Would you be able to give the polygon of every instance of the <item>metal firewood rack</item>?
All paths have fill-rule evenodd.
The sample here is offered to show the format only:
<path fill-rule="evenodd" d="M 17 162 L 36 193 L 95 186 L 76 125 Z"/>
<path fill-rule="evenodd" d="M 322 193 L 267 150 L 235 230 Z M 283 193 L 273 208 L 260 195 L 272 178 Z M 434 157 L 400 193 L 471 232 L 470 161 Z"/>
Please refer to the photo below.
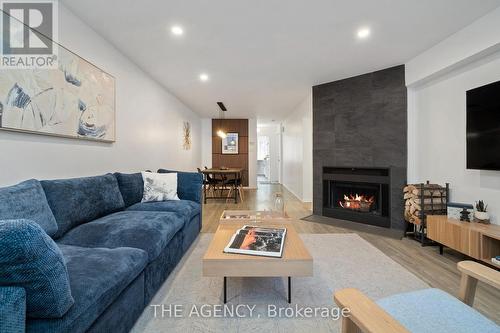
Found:
<path fill-rule="evenodd" d="M 408 222 L 405 217 L 405 227 L 404 238 L 409 236 L 420 242 L 422 246 L 439 245 L 439 244 L 427 238 L 427 228 L 426 217 L 429 215 L 447 215 L 447 204 L 449 201 L 449 183 L 446 183 L 444 189 L 432 187 L 429 186 L 430 182 L 428 181 L 425 183 L 418 184 L 419 192 L 418 199 L 420 199 L 421 209 L 419 212 L 420 224 Z M 426 199 L 431 199 L 428 205 L 426 203 Z"/>

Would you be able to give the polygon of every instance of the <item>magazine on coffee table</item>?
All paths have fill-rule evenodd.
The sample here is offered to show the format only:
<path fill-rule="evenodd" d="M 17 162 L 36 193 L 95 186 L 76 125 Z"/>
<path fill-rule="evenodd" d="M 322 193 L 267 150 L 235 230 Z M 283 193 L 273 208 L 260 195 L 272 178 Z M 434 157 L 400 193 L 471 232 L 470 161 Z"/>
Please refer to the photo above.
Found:
<path fill-rule="evenodd" d="M 224 252 L 227 253 L 246 254 L 251 255 L 275 257 L 282 257 L 283 249 L 286 233 L 286 228 L 270 228 L 258 226 L 245 225 L 232 236 L 229 244 L 225 247 Z"/>

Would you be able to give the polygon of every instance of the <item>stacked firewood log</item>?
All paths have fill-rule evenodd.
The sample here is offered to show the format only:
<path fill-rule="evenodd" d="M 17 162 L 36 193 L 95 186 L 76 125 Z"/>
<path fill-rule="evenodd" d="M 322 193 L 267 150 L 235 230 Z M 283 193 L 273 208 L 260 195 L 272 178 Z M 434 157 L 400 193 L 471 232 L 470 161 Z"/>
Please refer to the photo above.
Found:
<path fill-rule="evenodd" d="M 442 214 L 446 212 L 447 194 L 446 188 L 437 184 L 431 184 L 428 183 L 424 184 L 409 184 L 403 188 L 405 204 L 405 211 L 404 215 L 406 221 L 418 225 L 422 224 L 422 216 L 426 216 L 432 214 Z"/>

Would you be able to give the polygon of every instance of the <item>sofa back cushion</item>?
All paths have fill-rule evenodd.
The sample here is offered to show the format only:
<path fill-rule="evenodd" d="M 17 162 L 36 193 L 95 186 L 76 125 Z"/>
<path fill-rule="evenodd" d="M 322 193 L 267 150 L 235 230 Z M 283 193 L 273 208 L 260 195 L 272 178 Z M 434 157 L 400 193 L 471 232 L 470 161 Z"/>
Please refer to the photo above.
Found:
<path fill-rule="evenodd" d="M 28 180 L 13 186 L 0 188 L 0 220 L 23 219 L 28 219 L 38 223 L 49 236 L 53 236 L 57 232 L 58 228 L 55 218 L 48 204 L 45 194 L 39 181 L 34 180 Z"/>
<path fill-rule="evenodd" d="M 122 210 L 125 206 L 116 178 L 111 174 L 105 174 L 107 175 L 90 177 L 40 181 L 45 192 L 47 199 L 58 225 L 58 231 L 53 238 L 59 238 L 71 229 L 79 225 L 109 214 Z"/>
<path fill-rule="evenodd" d="M 9 220 L 0 222 L 0 285 L 24 287 L 26 294 L 26 312 L 28 317 L 37 318 L 60 318 L 67 312 L 74 302 L 71 292 L 67 269 L 61 251 L 54 242 L 37 223 L 27 220 Z"/>
<path fill-rule="evenodd" d="M 143 197 L 144 184 L 143 179 L 141 173 L 126 174 L 122 173 L 114 173 L 115 176 L 118 182 L 119 188 L 123 198 L 126 208 L 141 201 Z"/>
<path fill-rule="evenodd" d="M 159 169 L 157 173 L 177 173 L 178 180 L 177 181 L 177 192 L 180 199 L 185 200 L 189 200 L 200 203 L 201 201 L 202 187 L 203 181 L 203 177 L 200 173 L 194 172 L 188 172 L 176 171 L 164 169 Z"/>

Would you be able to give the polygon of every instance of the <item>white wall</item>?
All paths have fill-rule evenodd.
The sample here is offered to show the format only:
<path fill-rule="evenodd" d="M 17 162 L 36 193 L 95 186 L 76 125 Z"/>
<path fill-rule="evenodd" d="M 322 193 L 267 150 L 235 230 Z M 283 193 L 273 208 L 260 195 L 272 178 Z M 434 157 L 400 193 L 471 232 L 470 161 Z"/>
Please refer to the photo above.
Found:
<path fill-rule="evenodd" d="M 59 35 L 61 44 L 116 77 L 116 143 L 110 144 L 0 131 L 0 185 L 8 185 L 30 178 L 47 179 L 94 175 L 117 171 L 129 172 L 162 167 L 186 170 L 192 170 L 200 164 L 200 118 L 175 97 L 154 81 L 111 45 L 98 35 L 59 2 Z M 192 128 L 192 149 L 187 151 L 182 148 L 183 121 L 190 121 Z"/>
<path fill-rule="evenodd" d="M 458 70 L 462 67 L 479 59 L 490 54 L 495 53 L 500 50 L 500 7 L 495 10 L 482 17 L 438 44 L 407 62 L 405 65 L 406 70 L 405 77 L 407 86 L 411 86 L 437 78 L 447 73 Z"/>
<path fill-rule="evenodd" d="M 257 122 L 256 118 L 250 118 L 249 121 L 249 135 L 248 139 L 249 143 L 248 151 L 249 165 L 249 188 L 257 188 Z"/>
<path fill-rule="evenodd" d="M 201 121 L 201 159 L 201 163 L 200 168 L 207 167 L 209 168 L 212 167 L 212 119 L 208 118 L 203 118 Z"/>
<path fill-rule="evenodd" d="M 295 108 L 283 122 L 283 154 L 282 158 L 283 164 L 283 185 L 302 201 L 311 203 L 312 199 L 313 181 L 312 168 L 312 92 L 310 92 L 306 98 Z"/>
<path fill-rule="evenodd" d="M 491 53 L 491 45 L 500 45 L 500 10 L 496 10 L 409 62 L 407 66 L 407 82 L 412 81 L 408 93 L 408 119 L 409 123 L 408 142 L 408 177 L 410 182 L 421 182 L 427 180 L 438 183 L 450 182 L 452 202 L 472 203 L 483 198 L 488 204 L 493 223 L 500 224 L 500 171 L 466 170 L 466 91 L 470 89 L 500 80 L 500 51 Z M 482 33 L 489 34 L 489 31 L 482 30 L 485 26 L 496 31 L 496 41 L 490 39 L 488 43 L 484 43 L 478 48 L 478 40 L 483 39 Z M 472 50 L 467 57 L 457 57 L 456 52 L 460 53 L 456 46 L 463 50 Z M 420 75 L 415 79 L 420 67 L 425 75 Z M 498 18 L 495 22 L 490 21 L 492 17 Z M 447 54 L 455 55 L 447 58 Z M 445 57 L 438 57 L 438 53 Z M 448 70 L 442 71 L 445 66 Z M 430 71 L 431 68 L 437 72 Z"/>

